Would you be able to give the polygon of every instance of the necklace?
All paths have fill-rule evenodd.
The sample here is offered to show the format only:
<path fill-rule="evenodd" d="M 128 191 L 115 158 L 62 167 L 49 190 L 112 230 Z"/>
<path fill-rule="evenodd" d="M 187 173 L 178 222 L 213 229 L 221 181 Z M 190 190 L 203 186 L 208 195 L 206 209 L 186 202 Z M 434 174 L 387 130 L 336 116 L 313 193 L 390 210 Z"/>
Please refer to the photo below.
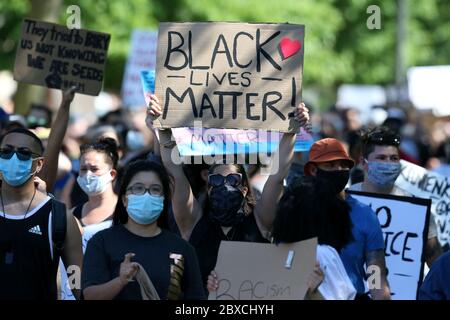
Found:
<path fill-rule="evenodd" d="M 34 191 L 33 195 L 25 213 L 24 217 L 21 219 L 23 220 L 25 219 L 29 211 L 33 201 L 35 197 L 37 188 L 35 188 Z M 0 198 L 2 207 L 3 215 L 6 223 L 6 214 L 4 206 L 3 198 L 2 193 L 2 189 L 0 189 Z"/>

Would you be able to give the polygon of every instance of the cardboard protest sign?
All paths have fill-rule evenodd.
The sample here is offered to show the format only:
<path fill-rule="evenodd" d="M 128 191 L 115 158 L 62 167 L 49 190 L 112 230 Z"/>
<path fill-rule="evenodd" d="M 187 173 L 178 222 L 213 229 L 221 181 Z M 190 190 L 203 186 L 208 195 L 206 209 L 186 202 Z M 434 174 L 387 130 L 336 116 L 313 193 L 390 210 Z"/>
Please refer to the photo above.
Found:
<path fill-rule="evenodd" d="M 145 104 L 144 98 L 142 94 L 142 90 L 140 72 L 143 70 L 154 70 L 156 66 L 157 37 L 158 35 L 157 31 L 147 30 L 134 30 L 131 39 L 131 45 L 123 78 L 121 95 L 122 97 L 123 105 L 128 107 L 141 106 Z"/>
<path fill-rule="evenodd" d="M 402 172 L 394 184 L 404 190 L 405 190 L 418 197 L 431 199 L 432 203 L 431 208 L 432 217 L 435 220 L 437 228 L 439 242 L 444 246 L 450 244 L 450 177 L 444 176 L 427 170 L 421 167 L 401 159 L 402 168 Z"/>
<path fill-rule="evenodd" d="M 14 79 L 18 81 L 58 89 L 66 89 L 72 86 L 78 86 L 77 92 L 84 94 L 96 96 L 101 90 L 104 77 L 104 72 L 110 38 L 109 34 L 80 29 L 69 29 L 61 25 L 29 19 L 24 19 L 22 26 L 22 31 L 17 50 L 14 68 Z"/>
<path fill-rule="evenodd" d="M 202 127 L 211 128 L 246 129 L 260 129 L 284 132 L 293 132 L 299 129 L 298 123 L 293 120 L 292 110 L 301 102 L 301 91 L 304 49 L 304 26 L 291 24 L 256 24 L 220 22 L 216 23 L 161 23 L 159 27 L 156 78 L 156 94 L 160 99 L 164 114 L 155 122 L 155 127 L 171 128 L 182 127 L 194 127 L 194 120 L 202 120 Z"/>
<path fill-rule="evenodd" d="M 282 135 L 278 132 L 270 132 L 263 130 L 216 129 L 208 129 L 200 127 L 190 128 L 177 128 L 171 129 L 177 145 L 181 157 L 190 156 L 236 154 L 263 153 L 274 153 L 277 149 Z M 140 70 L 140 76 L 142 85 L 142 89 L 146 100 L 149 100 L 148 95 L 154 92 L 155 86 L 155 70 Z M 294 147 L 294 151 L 299 152 L 308 151 L 314 142 L 312 136 L 301 126 Z"/>
<path fill-rule="evenodd" d="M 307 289 L 307 280 L 315 265 L 316 258 L 317 238 L 299 242 L 280 245 L 245 242 L 222 241 L 219 250 L 217 263 L 215 268 L 219 282 L 219 289 L 209 295 L 209 300 L 303 300 Z"/>
<path fill-rule="evenodd" d="M 423 253 L 427 240 L 431 201 L 427 199 L 376 194 L 354 191 L 349 191 L 353 197 L 372 208 L 377 215 L 384 235 L 386 263 L 388 270 L 388 280 L 391 291 L 392 299 L 397 300 L 416 300 L 419 288 L 422 282 L 423 276 L 424 260 Z"/>

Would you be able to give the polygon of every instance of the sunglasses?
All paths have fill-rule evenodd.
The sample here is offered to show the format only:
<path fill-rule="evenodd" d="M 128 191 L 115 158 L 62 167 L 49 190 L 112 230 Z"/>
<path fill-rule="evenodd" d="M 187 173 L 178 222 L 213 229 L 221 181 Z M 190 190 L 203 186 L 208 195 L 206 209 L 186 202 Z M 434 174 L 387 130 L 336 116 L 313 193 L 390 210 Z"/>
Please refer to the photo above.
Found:
<path fill-rule="evenodd" d="M 368 137 L 368 142 L 381 145 L 390 145 L 399 146 L 401 142 L 399 136 L 397 135 L 388 135 L 375 132 L 376 133 L 369 134 Z"/>
<path fill-rule="evenodd" d="M 213 187 L 218 187 L 223 185 L 226 183 L 231 186 L 236 187 L 242 184 L 242 174 L 238 173 L 232 173 L 225 176 L 224 176 L 220 174 L 210 174 L 208 177 L 208 184 Z"/>
<path fill-rule="evenodd" d="M 16 148 L 18 149 L 10 148 L 1 148 L 0 151 L 0 158 L 8 160 L 11 159 L 15 152 L 15 155 L 16 153 L 18 159 L 22 161 L 27 161 L 31 159 L 33 159 L 40 158 L 42 156 L 38 154 L 33 152 L 26 148 Z M 33 156 L 37 157 L 33 158 Z"/>

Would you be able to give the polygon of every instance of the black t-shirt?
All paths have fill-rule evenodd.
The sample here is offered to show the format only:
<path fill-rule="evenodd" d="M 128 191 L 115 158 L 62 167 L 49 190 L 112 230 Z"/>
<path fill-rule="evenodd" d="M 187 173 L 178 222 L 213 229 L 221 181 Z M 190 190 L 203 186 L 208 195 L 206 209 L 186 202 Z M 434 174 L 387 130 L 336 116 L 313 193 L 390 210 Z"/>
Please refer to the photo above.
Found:
<path fill-rule="evenodd" d="M 57 252 L 53 252 L 53 247 L 50 238 L 51 231 L 49 225 L 51 211 L 52 207 L 50 198 L 48 198 L 26 215 L 24 220 L 21 216 L 9 216 L 0 212 L 0 300 L 16 300 L 20 299 L 29 300 L 56 300 L 57 296 L 56 283 L 56 277 L 59 257 L 56 257 Z"/>
<path fill-rule="evenodd" d="M 269 241 L 263 237 L 257 225 L 254 215 L 251 214 L 243 218 L 242 222 L 235 226 L 225 235 L 220 225 L 211 220 L 208 215 L 203 215 L 194 228 L 188 241 L 195 247 L 198 258 L 203 282 L 205 284 L 210 273 L 215 267 L 221 240 L 251 242 L 268 243 Z"/>
<path fill-rule="evenodd" d="M 126 254 L 130 252 L 136 254 L 132 261 L 140 263 L 147 273 L 162 300 L 168 299 L 170 284 L 181 278 L 180 282 L 175 284 L 182 290 L 178 299 L 204 299 L 205 295 L 199 269 L 198 262 L 194 249 L 190 244 L 171 232 L 164 230 L 158 235 L 154 237 L 141 237 L 130 232 L 122 224 L 99 232 L 89 241 L 85 254 L 82 275 L 82 289 L 95 285 L 103 284 L 119 276 L 120 266 Z M 139 284 L 135 281 L 127 284 L 114 299 L 120 300 L 142 300 Z"/>

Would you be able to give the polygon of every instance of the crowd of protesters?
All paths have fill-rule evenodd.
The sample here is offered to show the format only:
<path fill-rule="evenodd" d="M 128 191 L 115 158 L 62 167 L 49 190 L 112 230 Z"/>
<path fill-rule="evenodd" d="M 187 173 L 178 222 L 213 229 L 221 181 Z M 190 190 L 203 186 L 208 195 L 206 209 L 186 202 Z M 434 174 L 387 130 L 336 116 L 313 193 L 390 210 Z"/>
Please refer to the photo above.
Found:
<path fill-rule="evenodd" d="M 94 125 L 82 127 L 69 115 L 75 91 L 73 87 L 64 92 L 56 116 L 46 106 L 32 105 L 26 117 L 0 110 L 1 142 L 0 146 L 1 200 L 0 219 L 0 299 L 206 299 L 209 293 L 218 289 L 218 276 L 214 270 L 221 241 L 238 241 L 268 243 L 288 243 L 318 237 L 317 264 L 308 282 L 307 299 L 390 299 L 382 230 L 374 211 L 348 194 L 347 189 L 367 192 L 405 196 L 412 196 L 393 184 L 401 171 L 400 158 L 445 175 L 450 175 L 450 123 L 438 121 L 426 128 L 417 115 L 398 107 L 377 108 L 382 117 L 371 117 L 371 123 L 363 126 L 356 110 L 332 108 L 322 114 L 301 102 L 292 115 L 300 125 L 310 130 L 315 141 L 308 153 L 294 153 L 295 133 L 283 133 L 276 156 L 278 170 L 261 180 L 260 166 L 218 162 L 214 164 L 177 164 L 171 157 L 176 146 L 170 129 L 154 129 L 153 122 L 161 113 L 158 97 L 152 95 L 148 106 L 135 115 L 121 107 L 99 117 Z M 448 255 L 438 242 L 436 225 L 431 217 L 424 255 L 426 262 L 431 269 L 418 296 L 424 299 L 449 299 Z M 370 265 L 381 269 L 381 287 L 367 290 L 364 282 Z M 71 275 L 80 276 L 79 286 L 75 285 Z"/>

